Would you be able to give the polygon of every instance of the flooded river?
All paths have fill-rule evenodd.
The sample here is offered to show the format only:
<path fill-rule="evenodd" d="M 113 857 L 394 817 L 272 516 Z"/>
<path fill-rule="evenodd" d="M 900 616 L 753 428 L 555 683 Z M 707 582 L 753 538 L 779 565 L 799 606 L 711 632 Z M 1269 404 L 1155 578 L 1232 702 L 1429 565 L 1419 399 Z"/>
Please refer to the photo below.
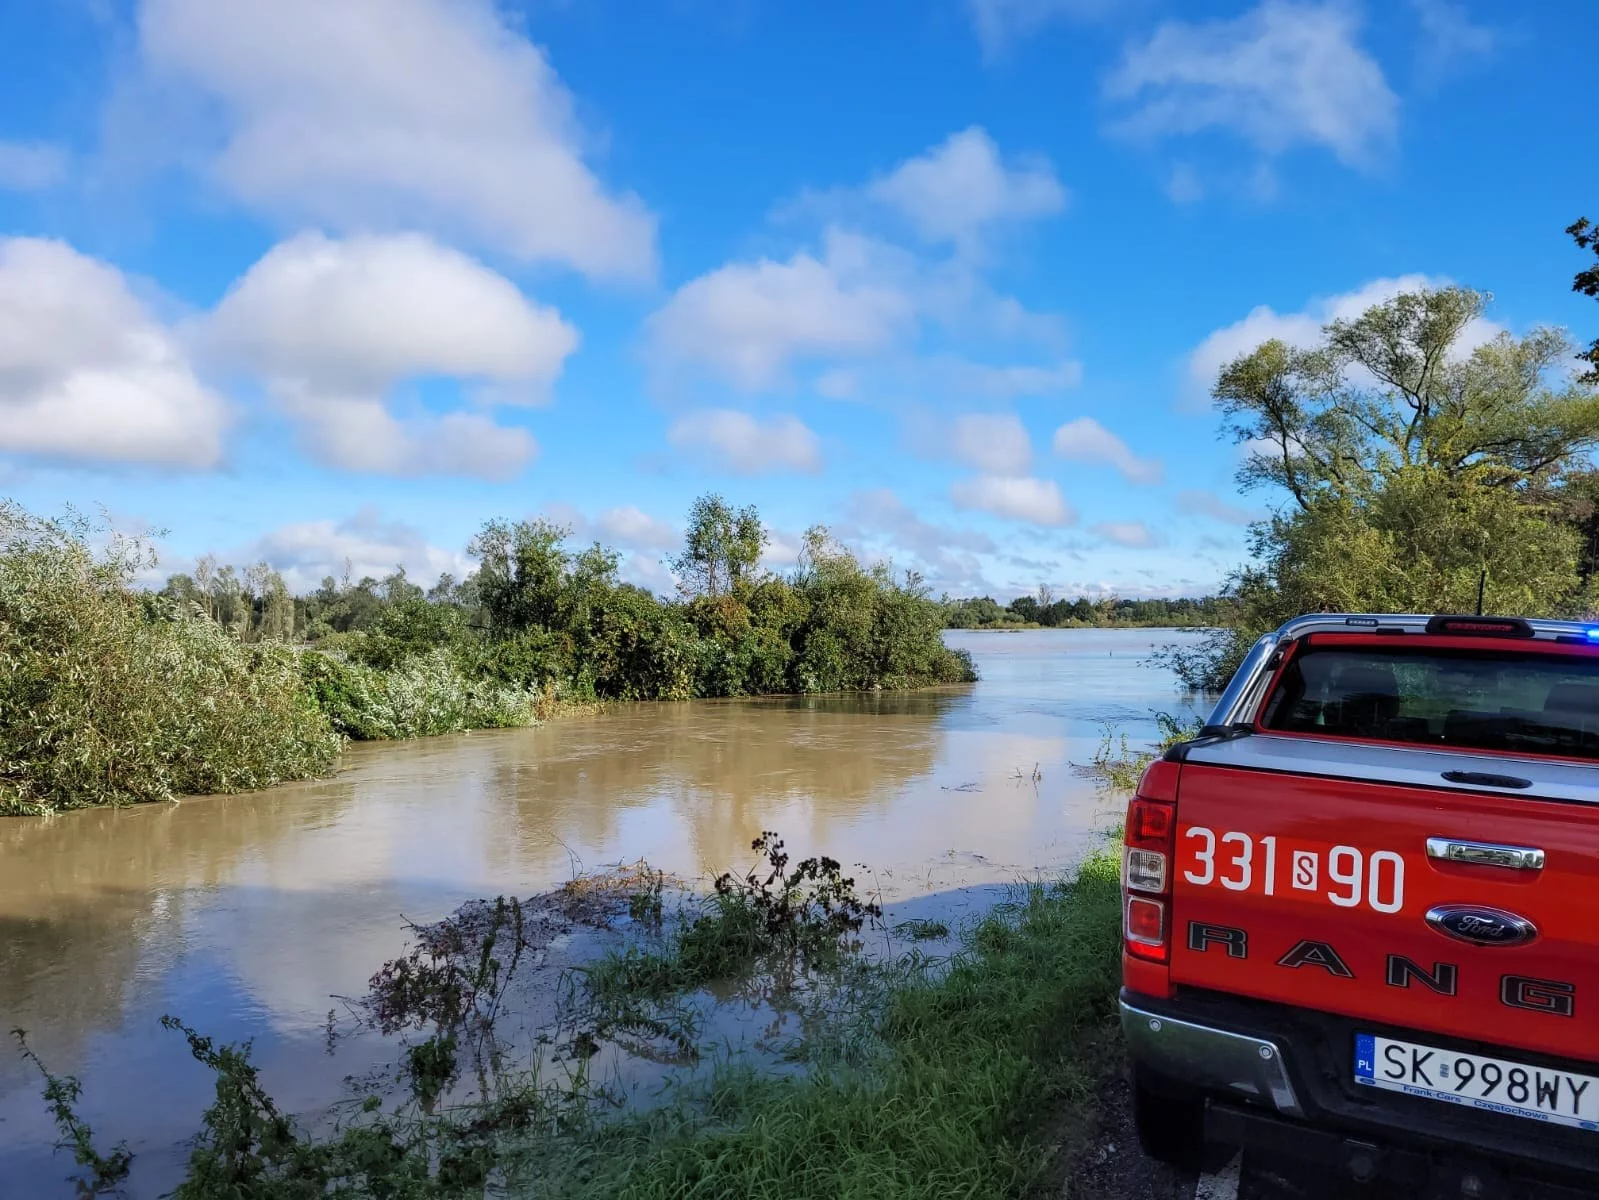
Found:
<path fill-rule="evenodd" d="M 82 1112 L 103 1142 L 125 1137 L 140 1161 L 177 1165 L 211 1093 L 210 1078 L 157 1019 L 172 1012 L 221 1041 L 252 1038 L 267 1088 L 292 1112 L 325 1109 L 360 1064 L 327 1055 L 323 1030 L 334 996 L 359 996 L 373 970 L 406 945 L 404 920 L 437 921 L 473 897 L 543 892 L 582 871 L 638 858 L 691 879 L 751 863 L 750 840 L 764 829 L 781 831 L 796 857 L 815 852 L 873 867 L 869 885 L 903 906 L 1070 867 L 1120 808 L 1071 767 L 1090 760 L 1105 723 L 1119 723 L 1136 742 L 1154 736 L 1153 710 L 1186 711 L 1169 674 L 1143 664 L 1151 647 L 1192 635 L 1159 630 L 948 634 L 973 652 L 983 679 L 974 686 L 903 694 L 625 705 L 535 728 L 352 747 L 334 778 L 252 794 L 0 822 L 0 1031 L 20 1025 L 51 1069 L 83 1080 Z M 0 1055 L 0 1198 L 69 1195 L 70 1155 L 50 1153 L 55 1136 L 40 1100 L 40 1079 L 9 1046 Z"/>

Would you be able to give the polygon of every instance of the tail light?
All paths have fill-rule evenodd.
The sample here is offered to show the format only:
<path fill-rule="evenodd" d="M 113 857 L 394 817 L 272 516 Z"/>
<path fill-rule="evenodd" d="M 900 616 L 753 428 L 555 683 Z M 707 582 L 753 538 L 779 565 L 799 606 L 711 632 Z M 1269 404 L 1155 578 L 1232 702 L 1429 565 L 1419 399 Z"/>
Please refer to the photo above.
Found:
<path fill-rule="evenodd" d="M 1124 946 L 1128 955 L 1148 962 L 1164 964 L 1169 961 L 1170 941 L 1169 916 L 1170 886 L 1176 834 L 1176 764 L 1152 763 L 1128 807 L 1125 827 L 1123 875 L 1124 915 Z"/>

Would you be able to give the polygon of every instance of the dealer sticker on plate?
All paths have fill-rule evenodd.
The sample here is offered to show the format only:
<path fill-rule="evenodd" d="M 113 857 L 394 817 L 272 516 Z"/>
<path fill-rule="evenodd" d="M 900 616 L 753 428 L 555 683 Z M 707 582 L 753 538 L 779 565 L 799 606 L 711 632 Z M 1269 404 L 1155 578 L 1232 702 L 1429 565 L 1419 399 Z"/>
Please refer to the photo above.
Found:
<path fill-rule="evenodd" d="M 1360 1033 L 1355 1040 L 1354 1080 L 1359 1084 L 1478 1109 L 1589 1130 L 1599 1130 L 1599 1078 Z"/>

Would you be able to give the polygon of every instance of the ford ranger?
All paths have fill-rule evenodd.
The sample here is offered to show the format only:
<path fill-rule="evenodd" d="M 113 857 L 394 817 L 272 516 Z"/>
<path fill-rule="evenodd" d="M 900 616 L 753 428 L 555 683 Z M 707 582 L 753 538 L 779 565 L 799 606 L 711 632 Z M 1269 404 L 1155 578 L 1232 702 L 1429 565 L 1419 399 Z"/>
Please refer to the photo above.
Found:
<path fill-rule="evenodd" d="M 1132 1064 L 1134 1119 L 1144 1148 L 1159 1159 L 1194 1166 L 1228 1147 L 1309 1158 L 1352 1185 L 1389 1179 L 1423 1196 L 1599 1196 L 1599 628 L 1576 623 L 1495 617 L 1319 614 L 1291 621 L 1253 646 L 1199 735 L 1150 764 L 1128 808 L 1125 834 L 1122 1025 Z"/>

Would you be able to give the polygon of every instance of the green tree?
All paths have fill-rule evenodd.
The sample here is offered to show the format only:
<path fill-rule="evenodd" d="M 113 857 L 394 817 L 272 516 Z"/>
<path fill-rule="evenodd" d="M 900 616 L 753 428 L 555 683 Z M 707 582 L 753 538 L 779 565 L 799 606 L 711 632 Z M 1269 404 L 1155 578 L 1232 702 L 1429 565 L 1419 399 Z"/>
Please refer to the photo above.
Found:
<path fill-rule="evenodd" d="M 281 575 L 273 569 L 266 577 L 261 602 L 261 614 L 260 633 L 264 639 L 286 642 L 293 640 L 295 634 L 296 610 L 294 599 Z"/>
<path fill-rule="evenodd" d="M 738 589 L 740 585 L 753 580 L 761 554 L 770 539 L 753 504 L 734 510 L 720 495 L 709 494 L 697 498 L 691 506 L 684 549 L 670 564 L 679 576 L 683 590 L 690 596 L 707 596 L 713 598 Z"/>
<path fill-rule="evenodd" d="M 1599 299 L 1599 224 L 1594 224 L 1586 218 L 1581 218 L 1566 229 L 1580 250 L 1593 250 L 1596 261 L 1575 275 L 1572 286 L 1573 290 L 1590 297 Z M 1581 382 L 1599 384 L 1599 337 L 1595 339 L 1579 356 L 1590 364 L 1590 368 L 1582 377 Z"/>
<path fill-rule="evenodd" d="M 1401 468 L 1422 467 L 1448 482 L 1466 480 L 1487 486 L 1520 487 L 1547 477 L 1599 442 L 1599 398 L 1583 387 L 1554 379 L 1572 349 L 1569 340 L 1557 330 L 1537 329 L 1519 340 L 1505 332 L 1466 353 L 1460 342 L 1469 325 L 1483 314 L 1488 296 L 1462 287 L 1404 293 L 1349 321 L 1335 321 L 1324 327 L 1322 344 L 1305 351 L 1273 340 L 1223 367 L 1213 393 L 1226 426 L 1236 442 L 1251 445 L 1238 479 L 1245 488 L 1272 484 L 1285 490 L 1301 510 L 1325 495 L 1358 500 L 1378 493 Z"/>
<path fill-rule="evenodd" d="M 491 627 L 501 632 L 537 627 L 550 628 L 558 623 L 564 580 L 570 558 L 562 546 L 570 530 L 542 519 L 511 523 L 490 520 L 470 544 L 467 552 L 479 560 L 478 593 Z"/>
<path fill-rule="evenodd" d="M 1472 348 L 1465 337 L 1489 297 L 1462 287 L 1409 292 L 1324 327 L 1321 343 L 1306 350 L 1272 340 L 1223 367 L 1213 392 L 1228 435 L 1249 448 L 1238 477 L 1242 488 L 1280 488 L 1286 507 L 1252 530 L 1254 562 L 1234 573 L 1225 594 L 1236 606 L 1236 627 L 1220 634 L 1200 653 L 1168 656 L 1186 680 L 1195 686 L 1219 687 L 1256 633 L 1309 611 L 1470 611 L 1485 573 L 1488 604 L 1496 611 L 1551 615 L 1584 611 L 1589 603 L 1581 559 L 1584 537 L 1567 518 L 1562 483 L 1599 441 L 1599 395 L 1565 376 L 1571 344 L 1558 330 L 1536 329 L 1519 339 L 1505 332 Z"/>

